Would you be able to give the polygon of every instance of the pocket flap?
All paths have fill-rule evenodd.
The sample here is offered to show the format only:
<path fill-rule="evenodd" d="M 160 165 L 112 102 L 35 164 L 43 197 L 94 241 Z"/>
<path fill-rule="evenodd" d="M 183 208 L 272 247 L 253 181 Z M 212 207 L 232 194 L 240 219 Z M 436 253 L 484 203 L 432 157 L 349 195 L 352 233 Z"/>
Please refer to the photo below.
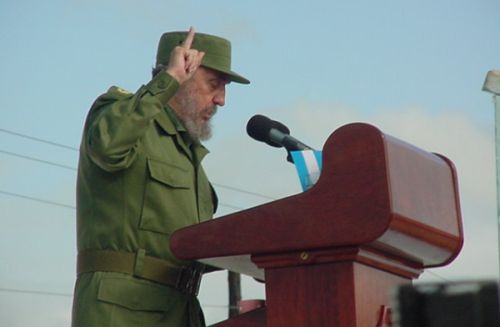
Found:
<path fill-rule="evenodd" d="M 151 177 L 156 180 L 169 186 L 177 188 L 190 188 L 190 180 L 188 172 L 180 167 L 173 165 L 169 163 L 148 158 L 148 166 L 150 173 Z"/>
<path fill-rule="evenodd" d="M 98 293 L 98 299 L 102 301 L 122 306 L 131 310 L 144 311 L 166 311 L 170 308 L 175 297 L 167 287 L 159 285 L 157 286 L 145 281 L 141 281 L 127 278 L 103 278 L 100 283 Z"/>

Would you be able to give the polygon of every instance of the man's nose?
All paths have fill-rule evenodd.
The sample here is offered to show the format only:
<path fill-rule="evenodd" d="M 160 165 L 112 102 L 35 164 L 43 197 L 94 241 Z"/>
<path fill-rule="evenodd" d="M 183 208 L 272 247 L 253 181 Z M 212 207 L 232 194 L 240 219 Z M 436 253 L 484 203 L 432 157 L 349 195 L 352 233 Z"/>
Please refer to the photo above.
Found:
<path fill-rule="evenodd" d="M 214 104 L 218 105 L 219 106 L 224 106 L 225 102 L 225 87 L 224 87 L 215 95 L 213 100 Z"/>

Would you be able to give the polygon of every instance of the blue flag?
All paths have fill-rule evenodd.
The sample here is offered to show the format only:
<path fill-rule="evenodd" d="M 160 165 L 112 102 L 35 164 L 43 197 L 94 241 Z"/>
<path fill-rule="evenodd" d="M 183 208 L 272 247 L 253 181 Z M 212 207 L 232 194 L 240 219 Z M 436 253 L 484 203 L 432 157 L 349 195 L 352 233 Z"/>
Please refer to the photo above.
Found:
<path fill-rule="evenodd" d="M 315 150 L 305 150 L 303 151 L 291 151 L 292 158 L 294 163 L 296 167 L 299 178 L 303 191 L 306 191 L 316 183 L 320 176 L 322 167 L 322 152 Z"/>

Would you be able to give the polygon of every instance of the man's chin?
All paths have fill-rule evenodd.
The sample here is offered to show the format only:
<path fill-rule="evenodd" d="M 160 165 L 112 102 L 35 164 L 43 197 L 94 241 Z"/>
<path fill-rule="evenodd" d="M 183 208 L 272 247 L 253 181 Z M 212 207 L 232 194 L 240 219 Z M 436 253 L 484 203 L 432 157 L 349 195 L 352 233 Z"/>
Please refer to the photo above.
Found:
<path fill-rule="evenodd" d="M 209 123 L 202 129 L 201 128 L 200 135 L 199 139 L 202 141 L 206 141 L 209 140 L 212 136 L 212 129 Z"/>
<path fill-rule="evenodd" d="M 212 130 L 211 121 L 209 120 L 199 119 L 196 124 L 192 124 L 186 123 L 186 127 L 189 133 L 193 139 L 201 141 L 205 141 L 211 138 L 212 136 Z"/>

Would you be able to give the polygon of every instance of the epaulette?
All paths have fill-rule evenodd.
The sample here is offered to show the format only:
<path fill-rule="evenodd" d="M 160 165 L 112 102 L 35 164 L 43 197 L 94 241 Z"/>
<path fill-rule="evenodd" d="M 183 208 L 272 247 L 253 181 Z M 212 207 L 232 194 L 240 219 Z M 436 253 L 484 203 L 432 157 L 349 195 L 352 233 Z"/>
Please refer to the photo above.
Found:
<path fill-rule="evenodd" d="M 124 95 L 129 96 L 134 94 L 120 87 L 114 86 L 113 86 L 109 88 L 107 92 L 109 94 L 115 94 L 123 96 Z"/>

